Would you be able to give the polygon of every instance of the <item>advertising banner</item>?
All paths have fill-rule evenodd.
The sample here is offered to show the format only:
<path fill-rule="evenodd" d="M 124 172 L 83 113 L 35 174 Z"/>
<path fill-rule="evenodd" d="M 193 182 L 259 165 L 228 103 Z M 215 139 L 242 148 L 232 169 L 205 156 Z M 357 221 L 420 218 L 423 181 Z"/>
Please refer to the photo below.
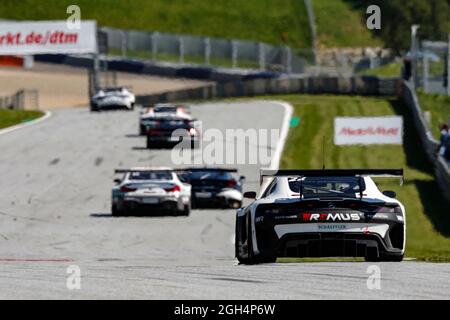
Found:
<path fill-rule="evenodd" d="M 346 145 L 359 144 L 363 145 L 380 144 L 403 144 L 403 118 L 398 116 L 387 116 L 385 117 L 366 117 L 362 118 L 352 117 L 339 117 L 335 118 L 334 129 L 334 141 L 335 145 Z"/>
<path fill-rule="evenodd" d="M 66 54 L 71 53 L 75 54 L 92 53 L 97 53 L 96 26 L 96 21 L 82 21 L 78 28 L 69 27 L 67 21 L 52 21 L 0 22 L 0 55 L 23 55 L 46 54 Z"/>

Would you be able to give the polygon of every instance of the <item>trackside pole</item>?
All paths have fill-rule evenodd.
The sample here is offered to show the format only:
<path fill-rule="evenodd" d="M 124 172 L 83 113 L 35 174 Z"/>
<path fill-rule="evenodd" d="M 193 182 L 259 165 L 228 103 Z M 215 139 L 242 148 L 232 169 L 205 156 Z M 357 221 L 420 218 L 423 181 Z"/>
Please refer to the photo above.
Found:
<path fill-rule="evenodd" d="M 448 45 L 447 50 L 448 48 L 447 63 L 447 95 L 450 96 L 450 33 L 448 36 Z"/>

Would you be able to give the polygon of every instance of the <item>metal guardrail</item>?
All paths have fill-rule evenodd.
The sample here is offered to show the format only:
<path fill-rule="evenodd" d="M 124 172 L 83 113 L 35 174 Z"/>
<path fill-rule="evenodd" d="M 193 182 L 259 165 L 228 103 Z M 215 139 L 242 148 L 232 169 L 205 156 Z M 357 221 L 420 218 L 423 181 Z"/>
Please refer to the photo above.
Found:
<path fill-rule="evenodd" d="M 414 89 L 410 83 L 403 81 L 402 86 L 402 100 L 411 110 L 413 117 L 413 121 L 419 135 L 421 141 L 420 142 L 424 147 L 428 160 L 433 164 L 436 180 L 445 198 L 450 202 L 450 169 L 443 157 L 439 155 L 437 151 L 438 149 L 439 143 L 433 136 L 421 109 L 419 101 Z"/>
<path fill-rule="evenodd" d="M 22 89 L 12 95 L 8 96 L 0 97 L 0 109 L 6 109 L 21 110 L 30 109 L 35 110 L 39 109 L 39 92 L 36 90 Z"/>
<path fill-rule="evenodd" d="M 99 53 L 110 55 L 121 56 L 125 58 L 138 58 L 147 60 L 176 62 L 181 64 L 188 63 L 201 65 L 274 71 L 281 71 L 289 73 L 302 73 L 306 65 L 306 58 L 299 55 L 299 50 L 294 50 L 287 46 L 281 47 L 260 42 L 231 39 L 232 40 L 209 37 L 152 32 L 125 30 L 107 27 L 99 27 L 98 32 Z M 305 56 L 312 55 L 312 49 L 304 49 Z"/>
<path fill-rule="evenodd" d="M 420 46 L 411 55 L 416 73 L 414 77 L 416 88 L 422 88 L 424 92 L 431 93 L 446 94 L 450 96 L 450 45 L 450 34 L 449 36 L 448 42 L 442 41 L 432 41 L 424 40 L 420 41 Z"/>

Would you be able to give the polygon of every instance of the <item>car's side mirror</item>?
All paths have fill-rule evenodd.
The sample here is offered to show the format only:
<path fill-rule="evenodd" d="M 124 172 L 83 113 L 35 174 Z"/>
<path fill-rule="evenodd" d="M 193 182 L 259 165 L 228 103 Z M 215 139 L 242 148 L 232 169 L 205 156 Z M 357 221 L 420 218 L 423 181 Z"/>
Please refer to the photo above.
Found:
<path fill-rule="evenodd" d="M 120 184 L 121 183 L 121 179 L 114 179 L 114 183 L 116 184 Z"/>
<path fill-rule="evenodd" d="M 249 192 L 245 192 L 243 195 L 244 198 L 253 199 L 255 199 L 257 195 L 255 191 L 247 191 Z"/>
<path fill-rule="evenodd" d="M 397 195 L 395 191 L 391 191 L 387 190 L 382 192 L 383 194 L 384 195 L 391 198 L 396 198 Z"/>
<path fill-rule="evenodd" d="M 239 179 L 239 181 L 245 181 L 246 177 L 244 176 L 240 176 Z"/>

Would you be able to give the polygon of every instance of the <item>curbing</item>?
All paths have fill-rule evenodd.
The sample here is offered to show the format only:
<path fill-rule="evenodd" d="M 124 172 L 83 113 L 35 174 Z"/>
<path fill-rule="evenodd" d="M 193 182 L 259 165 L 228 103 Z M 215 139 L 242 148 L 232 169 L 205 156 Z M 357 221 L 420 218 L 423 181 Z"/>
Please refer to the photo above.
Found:
<path fill-rule="evenodd" d="M 6 134 L 20 129 L 34 125 L 44 121 L 52 116 L 52 113 L 49 111 L 45 111 L 45 114 L 42 116 L 38 118 L 28 122 L 19 124 L 4 128 L 5 129 L 0 129 L 0 135 Z"/>

